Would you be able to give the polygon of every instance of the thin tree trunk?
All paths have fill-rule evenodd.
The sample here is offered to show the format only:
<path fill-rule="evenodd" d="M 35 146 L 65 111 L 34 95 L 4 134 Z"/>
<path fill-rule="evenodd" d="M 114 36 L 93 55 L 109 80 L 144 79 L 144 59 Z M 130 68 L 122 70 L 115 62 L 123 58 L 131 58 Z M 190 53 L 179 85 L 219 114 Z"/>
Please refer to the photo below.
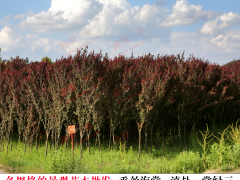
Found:
<path fill-rule="evenodd" d="M 2 144 L 2 148 L 4 152 L 4 148 L 5 138 L 6 137 L 2 136 L 1 137 L 2 141 L 1 139 Z"/>
<path fill-rule="evenodd" d="M 3 134 L 3 140 L 4 138 L 3 143 L 3 148 L 4 150 L 4 145 L 6 137 L 6 133 L 4 136 Z M 5 127 L 5 133 L 6 131 L 6 125 Z"/>
<path fill-rule="evenodd" d="M 54 131 L 55 133 L 54 128 L 51 133 L 51 134 L 50 138 L 52 139 L 49 139 L 50 146 L 50 150 L 51 152 L 51 147 L 54 146 Z"/>
<path fill-rule="evenodd" d="M 26 153 L 26 148 L 27 138 L 25 138 L 25 142 L 24 149 L 24 153 Z"/>
<path fill-rule="evenodd" d="M 109 150 L 110 152 L 111 139 L 111 131 L 110 129 L 109 138 Z"/>
<path fill-rule="evenodd" d="M 220 127 L 222 127 L 222 119 L 223 121 L 222 117 L 224 117 L 224 106 L 222 106 L 221 114 L 220 118 L 221 116 L 220 121 Z"/>
<path fill-rule="evenodd" d="M 11 140 L 11 152 L 12 150 L 13 138 L 13 133 L 12 131 Z"/>
<path fill-rule="evenodd" d="M 163 130 L 164 128 L 163 132 L 162 136 L 163 134 L 162 147 L 162 156 L 165 156 L 164 150 L 165 148 L 165 128 L 164 126 Z"/>
<path fill-rule="evenodd" d="M 173 132 L 174 130 L 173 135 L 173 143 L 175 146 L 175 140 L 176 132 L 174 127 L 174 129 Z"/>
<path fill-rule="evenodd" d="M 114 150 L 115 152 L 115 142 L 114 135 L 114 131 L 112 129 L 113 142 Z"/>
<path fill-rule="evenodd" d="M 9 138 L 10 134 L 8 134 L 7 137 L 7 154 L 8 152 L 8 148 L 9 142 L 10 136 Z"/>
<path fill-rule="evenodd" d="M 83 144 L 82 140 L 83 134 L 82 136 L 83 133 L 81 128 L 80 130 L 80 139 L 81 153 L 81 159 L 82 157 L 82 151 L 83 149 L 82 142 Z"/>
<path fill-rule="evenodd" d="M 38 135 L 36 135 L 36 151 L 38 147 Z"/>
<path fill-rule="evenodd" d="M 47 156 L 47 154 L 48 142 L 49 132 L 46 132 L 46 143 L 45 156 Z"/>
<path fill-rule="evenodd" d="M 195 124 L 194 117 L 192 122 L 193 122 L 192 130 L 194 138 L 196 141 L 195 132 Z M 192 141 L 191 143 L 193 143 Z"/>
<path fill-rule="evenodd" d="M 87 147 L 87 134 L 84 142 L 83 147 L 86 151 Z"/>
<path fill-rule="evenodd" d="M 99 148 L 101 156 L 102 157 L 101 151 L 100 138 L 100 134 L 99 133 L 101 132 L 98 132 L 97 137 L 98 135 L 99 147 Z"/>
<path fill-rule="evenodd" d="M 147 129 L 146 131 L 147 127 L 145 130 L 145 153 L 147 153 L 147 131 L 146 133 Z"/>
<path fill-rule="evenodd" d="M 31 138 L 31 151 L 32 149 L 33 142 L 34 136 L 34 132 L 35 134 L 34 130 Z"/>
<path fill-rule="evenodd" d="M 16 139 L 16 147 L 17 149 L 17 144 L 18 138 L 17 132 L 15 137 Z"/>
<path fill-rule="evenodd" d="M 186 146 L 185 135 L 186 123 L 184 119 L 184 151 L 186 151 Z"/>
<path fill-rule="evenodd" d="M 5 140 L 5 136 L 3 136 L 3 152 L 4 150 L 4 146 Z"/>
<path fill-rule="evenodd" d="M 123 133 L 122 132 L 123 144 L 122 142 L 124 148 L 125 146 L 125 139 L 126 129 L 124 124 L 124 130 L 122 131 Z"/>
<path fill-rule="evenodd" d="M 90 155 L 90 144 L 89 133 L 88 135 L 88 151 Z"/>
<path fill-rule="evenodd" d="M 157 149 L 159 150 L 160 149 L 159 146 L 159 133 L 160 133 L 158 129 L 157 131 L 157 142 L 158 144 Z"/>
<path fill-rule="evenodd" d="M 96 150 L 97 141 L 98 137 L 96 136 L 95 147 Z"/>
<path fill-rule="evenodd" d="M 19 133 L 18 142 L 19 145 L 20 141 L 21 133 Z"/>
<path fill-rule="evenodd" d="M 65 155 L 66 155 L 67 143 L 67 138 L 65 136 Z"/>
<path fill-rule="evenodd" d="M 56 136 L 57 131 L 55 131 L 55 145 L 56 149 L 58 149 L 57 144 L 57 134 Z"/>
<path fill-rule="evenodd" d="M 80 139 L 81 141 L 81 145 L 80 143 L 81 147 L 81 159 L 82 157 L 83 148 L 82 137 L 84 136 L 81 135 Z"/>
<path fill-rule="evenodd" d="M 138 160 L 139 162 L 140 155 L 140 151 L 141 139 L 141 130 L 139 130 L 139 149 Z"/>
<path fill-rule="evenodd" d="M 179 133 L 180 147 L 180 153 L 181 151 L 181 130 L 180 127 L 181 129 L 180 124 L 180 118 L 178 114 L 178 127 Z"/>
<path fill-rule="evenodd" d="M 75 146 L 72 147 L 75 149 L 77 149 L 77 134 L 75 132 L 74 136 L 74 140 Z"/>
<path fill-rule="evenodd" d="M 127 146 L 129 150 L 130 146 L 129 148 L 130 145 L 129 142 L 129 137 L 127 133 Z"/>
<path fill-rule="evenodd" d="M 60 133 L 59 131 L 57 136 L 55 132 L 55 137 L 58 137 L 56 138 L 55 139 L 56 144 L 55 142 L 56 150 L 58 150 L 58 148 L 60 137 Z"/>
<path fill-rule="evenodd" d="M 213 135 L 215 135 L 215 123 L 216 113 L 214 113 L 213 120 Z M 214 110 L 214 112 L 215 112 L 215 111 Z"/>
<path fill-rule="evenodd" d="M 151 128 L 151 154 L 152 152 L 153 140 L 152 136 L 153 130 L 153 128 Z"/>
<path fill-rule="evenodd" d="M 104 142 L 104 125 L 103 127 L 103 144 Z"/>

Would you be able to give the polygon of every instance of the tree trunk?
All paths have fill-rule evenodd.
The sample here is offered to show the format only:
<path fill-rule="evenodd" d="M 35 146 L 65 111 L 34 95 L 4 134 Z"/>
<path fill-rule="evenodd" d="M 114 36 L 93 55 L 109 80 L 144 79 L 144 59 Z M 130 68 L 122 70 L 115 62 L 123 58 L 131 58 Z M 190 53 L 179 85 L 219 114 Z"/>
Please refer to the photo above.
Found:
<path fill-rule="evenodd" d="M 186 146 L 185 135 L 186 123 L 184 119 L 184 151 L 186 151 Z"/>
<path fill-rule="evenodd" d="M 50 135 L 51 139 L 49 139 L 50 146 L 50 150 L 51 152 L 51 148 L 54 144 L 54 131 L 55 133 L 54 128 L 51 133 L 51 137 Z"/>
<path fill-rule="evenodd" d="M 157 142 L 158 144 L 157 149 L 159 150 L 160 149 L 159 146 L 159 133 L 160 133 L 158 129 L 157 131 Z"/>
<path fill-rule="evenodd" d="M 89 132 L 88 134 L 88 151 L 90 155 L 90 145 Z"/>
<path fill-rule="evenodd" d="M 222 125 L 224 114 L 224 106 L 222 106 L 221 114 L 220 118 L 221 116 L 220 121 L 220 127 L 222 127 L 223 123 Z"/>
<path fill-rule="evenodd" d="M 98 135 L 99 147 L 99 148 L 101 156 L 102 157 L 101 151 L 100 138 L 100 134 L 99 133 L 101 132 L 98 132 L 97 137 Z"/>
<path fill-rule="evenodd" d="M 56 144 L 55 142 L 56 150 L 58 150 L 58 146 L 60 137 L 60 133 L 59 131 L 57 136 L 56 136 L 56 132 L 55 134 L 55 138 L 56 137 L 58 137 L 56 138 L 55 139 Z"/>
<path fill-rule="evenodd" d="M 152 152 L 153 140 L 152 136 L 153 130 L 153 128 L 151 128 L 151 154 Z"/>
<path fill-rule="evenodd" d="M 13 133 L 12 131 L 11 140 L 11 152 L 12 150 L 13 138 Z"/>
<path fill-rule="evenodd" d="M 109 150 L 110 152 L 111 139 L 111 131 L 110 129 L 109 138 Z"/>
<path fill-rule="evenodd" d="M 139 162 L 140 155 L 140 151 L 141 139 L 141 130 L 139 130 L 139 149 L 138 160 Z"/>
<path fill-rule="evenodd" d="M 57 137 L 56 132 L 58 131 L 55 131 L 55 143 L 56 151 L 58 149 L 57 144 L 58 144 L 57 141 Z"/>
<path fill-rule="evenodd" d="M 217 106 L 214 110 L 214 114 L 213 125 L 213 135 L 215 135 L 215 124 L 217 116 L 218 113 L 219 115 L 219 108 L 220 108 L 218 104 Z"/>
<path fill-rule="evenodd" d="M 77 134 L 75 132 L 74 139 L 75 144 L 74 148 L 77 149 Z"/>
<path fill-rule="evenodd" d="M 196 138 L 195 135 L 195 124 L 194 117 L 192 121 L 193 123 L 192 130 L 194 138 Z M 191 143 L 193 143 L 192 141 Z"/>
<path fill-rule="evenodd" d="M 36 135 L 36 151 L 38 147 L 38 135 Z"/>
<path fill-rule="evenodd" d="M 113 142 L 114 150 L 115 152 L 115 142 L 114 135 L 114 131 L 112 129 Z"/>
<path fill-rule="evenodd" d="M 123 132 L 122 136 L 123 134 L 123 146 L 126 147 L 127 145 L 125 142 L 126 139 L 128 143 L 128 134 L 126 121 L 123 121 L 123 128 L 124 128 Z"/>
<path fill-rule="evenodd" d="M 88 147 L 88 143 L 89 144 L 87 140 L 85 145 L 87 146 L 85 146 L 87 150 Z M 89 138 L 88 137 L 88 139 L 89 139 Z"/>
<path fill-rule="evenodd" d="M 8 134 L 7 137 L 7 154 L 8 152 L 8 147 L 9 141 L 10 137 L 9 139 L 10 134 Z"/>
<path fill-rule="evenodd" d="M 103 144 L 104 142 L 104 125 L 103 127 Z"/>
<path fill-rule="evenodd" d="M 5 136 L 3 136 L 3 152 L 4 150 L 4 146 L 5 140 Z"/>
<path fill-rule="evenodd" d="M 180 127 L 181 129 L 180 124 L 180 118 L 178 114 L 178 127 L 179 133 L 180 147 L 180 153 L 181 151 L 181 130 Z"/>
<path fill-rule="evenodd" d="M 82 157 L 82 152 L 83 148 L 82 144 L 83 142 L 82 141 L 83 133 L 81 129 L 80 130 L 80 139 L 81 153 L 81 159 Z"/>
<path fill-rule="evenodd" d="M 163 135 L 162 146 L 162 156 L 165 156 L 164 150 L 165 146 L 165 127 L 162 129 L 164 129 L 162 135 Z"/>
<path fill-rule="evenodd" d="M 49 132 L 46 132 L 46 143 L 45 156 L 47 156 L 47 154 L 48 142 Z"/>
<path fill-rule="evenodd" d="M 66 155 L 67 143 L 67 138 L 65 136 L 65 155 Z"/>
<path fill-rule="evenodd" d="M 18 145 L 20 143 L 20 139 L 21 133 L 19 133 L 18 141 Z"/>
<path fill-rule="evenodd" d="M 15 139 L 16 137 L 16 147 L 17 149 L 17 144 L 18 136 L 17 133 Z"/>
<path fill-rule="evenodd" d="M 130 146 L 129 148 L 130 145 L 129 142 L 129 137 L 127 133 L 127 146 L 129 150 Z"/>
<path fill-rule="evenodd" d="M 147 129 L 146 131 L 147 127 L 145 130 L 145 153 L 147 153 L 147 131 L 146 133 Z"/>
<path fill-rule="evenodd" d="M 176 132 L 174 127 L 173 134 L 173 143 L 175 146 L 175 140 Z"/>
<path fill-rule="evenodd" d="M 216 114 L 214 110 L 213 123 L 213 135 L 215 135 L 215 122 Z"/>
<path fill-rule="evenodd" d="M 97 141 L 98 137 L 96 136 L 95 147 L 96 150 Z"/>
<path fill-rule="evenodd" d="M 4 145 L 6 137 L 6 133 L 4 136 L 3 134 L 3 148 L 4 150 Z M 6 126 L 4 127 L 5 129 L 5 133 L 6 131 Z"/>
<path fill-rule="evenodd" d="M 31 151 L 32 149 L 32 148 L 34 136 L 35 131 L 34 130 L 31 138 Z"/>
<path fill-rule="evenodd" d="M 25 138 L 25 144 L 24 149 L 24 153 L 26 153 L 26 148 L 27 138 Z"/>

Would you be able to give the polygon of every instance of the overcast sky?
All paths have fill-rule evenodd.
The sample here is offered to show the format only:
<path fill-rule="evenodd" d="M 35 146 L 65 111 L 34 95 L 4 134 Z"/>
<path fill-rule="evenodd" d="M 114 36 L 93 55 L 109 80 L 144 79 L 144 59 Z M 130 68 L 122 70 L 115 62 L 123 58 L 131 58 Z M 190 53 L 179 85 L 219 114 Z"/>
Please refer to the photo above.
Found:
<path fill-rule="evenodd" d="M 203 0 L 199 1 L 193 0 L 170 0 L 166 1 L 144 0 L 33 0 L 8 0 L 1 2 L 0 21 L 0 41 L 1 55 L 2 59 L 8 59 L 17 57 L 24 58 L 28 57 L 29 61 L 40 62 L 43 57 L 47 56 L 51 58 L 53 62 L 62 57 L 74 56 L 77 49 L 88 45 L 88 54 L 94 50 L 95 54 L 100 52 L 101 48 L 103 57 L 108 53 L 108 57 L 113 59 L 120 54 L 130 57 L 133 49 L 134 58 L 140 56 L 150 53 L 155 56 L 182 54 L 185 49 L 184 56 L 186 60 L 190 55 L 207 60 L 211 63 L 215 63 L 222 65 L 234 60 L 240 59 L 240 0 Z"/>

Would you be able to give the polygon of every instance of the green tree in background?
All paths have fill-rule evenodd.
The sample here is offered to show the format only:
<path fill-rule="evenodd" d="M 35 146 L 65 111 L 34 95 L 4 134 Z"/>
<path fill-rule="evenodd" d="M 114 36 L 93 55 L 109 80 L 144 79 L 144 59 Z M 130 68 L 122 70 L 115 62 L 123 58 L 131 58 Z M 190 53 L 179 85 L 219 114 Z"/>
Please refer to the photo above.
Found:
<path fill-rule="evenodd" d="M 51 58 L 50 58 L 46 56 L 46 58 L 45 56 L 42 60 L 42 62 L 44 62 L 48 61 L 52 63 Z"/>
<path fill-rule="evenodd" d="M 8 60 L 5 62 L 5 66 L 8 62 L 10 63 L 12 61 Z"/>

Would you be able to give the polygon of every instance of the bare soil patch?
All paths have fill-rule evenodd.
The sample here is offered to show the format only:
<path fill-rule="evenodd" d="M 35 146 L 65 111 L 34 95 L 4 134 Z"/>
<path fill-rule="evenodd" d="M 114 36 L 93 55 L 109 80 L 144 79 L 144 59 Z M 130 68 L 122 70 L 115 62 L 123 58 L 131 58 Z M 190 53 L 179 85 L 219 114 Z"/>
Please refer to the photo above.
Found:
<path fill-rule="evenodd" d="M 226 167 L 228 168 L 220 169 L 216 169 L 207 171 L 201 174 L 240 174 L 240 167 L 236 169 L 232 169 L 232 167 Z"/>
<path fill-rule="evenodd" d="M 23 174 L 18 172 L 13 172 L 12 168 L 4 166 L 0 164 L 0 174 Z"/>

